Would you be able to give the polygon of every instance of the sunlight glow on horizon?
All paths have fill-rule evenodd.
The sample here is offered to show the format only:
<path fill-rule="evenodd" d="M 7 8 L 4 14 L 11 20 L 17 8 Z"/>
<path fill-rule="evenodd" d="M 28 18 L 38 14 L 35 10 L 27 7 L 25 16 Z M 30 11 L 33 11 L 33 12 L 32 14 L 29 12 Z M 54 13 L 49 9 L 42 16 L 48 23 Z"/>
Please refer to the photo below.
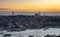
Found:
<path fill-rule="evenodd" d="M 60 0 L 0 0 L 0 8 L 9 8 L 10 10 L 14 10 L 27 11 L 60 11 Z"/>

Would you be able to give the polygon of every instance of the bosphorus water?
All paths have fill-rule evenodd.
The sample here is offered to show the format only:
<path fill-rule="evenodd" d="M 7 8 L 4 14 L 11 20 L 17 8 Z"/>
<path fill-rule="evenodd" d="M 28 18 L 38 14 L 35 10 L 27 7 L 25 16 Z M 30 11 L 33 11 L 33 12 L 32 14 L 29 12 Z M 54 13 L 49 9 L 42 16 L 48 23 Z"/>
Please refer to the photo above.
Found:
<path fill-rule="evenodd" d="M 50 35 L 57 35 L 55 36 L 60 35 L 60 28 L 50 28 L 45 30 L 43 29 L 28 29 L 24 31 L 16 32 L 12 32 L 2 31 L 5 33 L 1 34 L 0 33 L 0 37 L 3 37 L 3 34 L 11 34 L 14 36 L 10 36 L 12 37 L 18 37 L 17 34 L 18 35 L 25 37 L 28 37 L 29 35 L 38 36 L 45 37 L 43 36 Z M 16 34 L 17 35 L 15 35 L 12 34 Z"/>

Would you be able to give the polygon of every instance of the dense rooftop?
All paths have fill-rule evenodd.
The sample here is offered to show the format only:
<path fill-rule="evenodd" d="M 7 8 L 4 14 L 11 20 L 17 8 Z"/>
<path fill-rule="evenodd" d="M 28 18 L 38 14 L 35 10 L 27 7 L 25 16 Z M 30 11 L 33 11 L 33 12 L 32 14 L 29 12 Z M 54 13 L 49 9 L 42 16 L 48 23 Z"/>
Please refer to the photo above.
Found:
<path fill-rule="evenodd" d="M 28 29 L 39 29 L 44 28 L 53 27 L 60 28 L 60 16 L 41 16 L 37 14 L 33 15 L 17 15 L 5 16 L 0 16 L 0 30 L 2 30 L 15 29 L 25 30 Z"/>

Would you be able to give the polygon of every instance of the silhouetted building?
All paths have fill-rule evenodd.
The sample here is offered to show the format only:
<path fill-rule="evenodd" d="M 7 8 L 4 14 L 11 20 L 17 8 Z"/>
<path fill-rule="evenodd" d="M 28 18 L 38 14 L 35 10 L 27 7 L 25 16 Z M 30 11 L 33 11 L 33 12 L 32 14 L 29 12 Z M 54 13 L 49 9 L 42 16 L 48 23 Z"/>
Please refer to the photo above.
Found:
<path fill-rule="evenodd" d="M 12 11 L 12 15 L 14 15 L 14 11 Z"/>

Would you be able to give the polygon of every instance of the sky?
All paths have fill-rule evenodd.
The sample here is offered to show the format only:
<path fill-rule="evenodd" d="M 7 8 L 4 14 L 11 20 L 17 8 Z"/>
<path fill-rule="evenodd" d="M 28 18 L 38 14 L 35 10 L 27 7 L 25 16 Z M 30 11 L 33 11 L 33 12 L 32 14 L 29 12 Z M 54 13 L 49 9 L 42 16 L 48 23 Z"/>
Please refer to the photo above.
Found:
<path fill-rule="evenodd" d="M 51 11 L 60 11 L 60 0 L 0 0 L 0 10 L 10 10 L 23 11 L 48 11 L 46 12 Z"/>

